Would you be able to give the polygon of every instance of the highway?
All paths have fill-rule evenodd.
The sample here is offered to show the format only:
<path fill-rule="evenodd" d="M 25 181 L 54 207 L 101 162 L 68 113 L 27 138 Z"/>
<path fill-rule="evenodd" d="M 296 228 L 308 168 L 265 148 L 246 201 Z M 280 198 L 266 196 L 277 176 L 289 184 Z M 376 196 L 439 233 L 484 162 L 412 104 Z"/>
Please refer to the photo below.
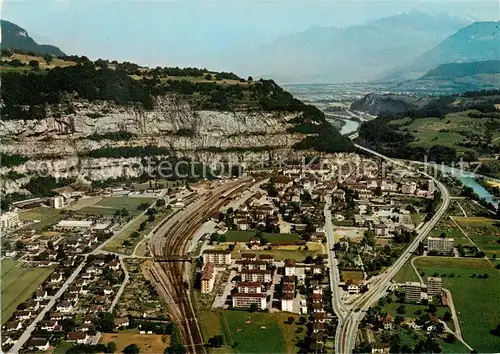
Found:
<path fill-rule="evenodd" d="M 421 173 L 428 178 L 432 179 L 441 193 L 442 203 L 430 221 L 429 221 L 419 230 L 417 235 L 408 247 L 390 268 L 385 272 L 377 277 L 370 285 L 370 289 L 355 301 L 354 305 L 344 318 L 341 325 L 338 326 L 335 341 L 336 345 L 335 349 L 337 353 L 351 353 L 355 345 L 357 332 L 359 324 L 363 317 L 366 310 L 386 293 L 392 279 L 408 260 L 419 245 L 431 231 L 447 210 L 450 202 L 450 196 L 446 186 L 432 176 L 426 173 Z M 355 146 L 387 161 L 408 169 L 408 165 L 356 144 Z"/>
<path fill-rule="evenodd" d="M 337 261 L 333 248 L 335 243 L 332 220 L 331 219 L 331 212 L 330 208 L 331 204 L 331 197 L 326 198 L 326 203 L 324 209 L 325 224 L 326 228 L 328 261 L 329 262 L 330 276 L 330 286 L 332 293 L 332 307 L 338 319 L 337 330 L 341 328 L 348 311 L 344 306 L 340 298 L 341 297 L 339 284 L 340 282 L 340 278 Z M 340 347 L 340 343 L 335 342 L 335 348 Z M 336 335 L 336 340 L 341 338 Z"/>
<path fill-rule="evenodd" d="M 151 254 L 155 257 L 182 256 L 187 254 L 190 240 L 200 226 L 224 205 L 235 195 L 255 183 L 252 179 L 242 179 L 221 184 L 199 196 L 195 201 L 185 207 L 170 218 L 152 235 L 149 244 L 151 248 Z M 155 262 L 150 270 L 155 282 L 156 288 L 168 306 L 171 317 L 179 329 L 180 339 L 188 353 L 205 353 L 204 341 L 191 299 L 190 285 L 191 273 L 190 264 L 185 262 Z"/>

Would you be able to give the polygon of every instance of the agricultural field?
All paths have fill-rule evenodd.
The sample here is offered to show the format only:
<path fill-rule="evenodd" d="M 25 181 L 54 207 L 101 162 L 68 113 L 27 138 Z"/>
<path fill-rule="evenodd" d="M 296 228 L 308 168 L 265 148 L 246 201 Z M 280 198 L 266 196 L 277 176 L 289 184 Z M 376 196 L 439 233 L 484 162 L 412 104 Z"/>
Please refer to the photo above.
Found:
<path fill-rule="evenodd" d="M 443 278 L 443 286 L 451 291 L 456 309 L 458 313 L 463 335 L 466 342 L 479 352 L 496 352 L 500 346 L 500 338 L 493 335 L 489 332 L 497 326 L 500 315 L 500 308 L 492 304 L 500 304 L 500 271 L 494 268 L 493 264 L 487 259 L 434 257 L 421 257 L 415 260 L 415 264 L 419 271 L 425 272 L 425 276 L 437 275 Z M 488 279 L 476 277 L 487 273 Z"/>
<path fill-rule="evenodd" d="M 1 261 L 1 298 L 2 302 L 1 306 L 2 312 L 1 321 L 2 325 L 6 322 L 15 311 L 18 305 L 29 299 L 36 290 L 45 280 L 53 272 L 53 268 L 25 268 L 21 267 L 21 263 L 14 261 L 5 259 Z"/>
<path fill-rule="evenodd" d="M 57 223 L 61 218 L 62 220 L 61 210 L 51 208 L 47 207 L 40 207 L 25 211 L 19 212 L 19 216 L 20 220 L 29 221 L 40 221 L 30 226 L 36 230 L 42 230 L 47 228 Z"/>
<path fill-rule="evenodd" d="M 166 217 L 171 213 L 171 209 L 162 208 L 160 209 L 157 208 L 158 211 L 155 215 L 154 221 L 148 221 L 149 215 L 144 214 L 139 216 L 118 235 L 105 246 L 104 249 L 109 251 L 122 253 L 127 255 L 131 255 L 138 243 L 142 241 L 147 234 Z M 145 242 L 142 242 L 143 246 L 139 246 L 138 251 L 144 253 L 146 248 L 145 246 Z M 146 222 L 145 227 L 142 231 L 139 231 L 142 223 Z"/>
<path fill-rule="evenodd" d="M 359 281 L 364 279 L 363 272 L 361 271 L 352 271 L 342 270 L 341 272 L 341 276 L 344 281 L 349 280 Z"/>
<path fill-rule="evenodd" d="M 125 209 L 129 212 L 130 215 L 134 216 L 138 215 L 144 211 L 144 209 L 141 210 L 137 208 L 143 204 L 152 204 L 155 200 L 155 198 L 139 197 L 118 196 L 116 197 L 107 197 L 100 200 L 96 203 L 78 210 L 81 213 L 97 215 L 112 216 L 118 211 Z"/>
<path fill-rule="evenodd" d="M 434 228 L 430 234 L 431 237 L 439 237 L 443 233 L 449 238 L 454 238 L 454 245 L 472 246 L 472 243 L 470 241 L 462 232 L 453 221 L 453 220 L 448 217 L 442 218 Z"/>
<path fill-rule="evenodd" d="M 458 145 L 458 143 L 465 141 L 466 137 L 460 133 L 465 133 L 486 134 L 486 129 L 485 124 L 486 120 L 472 118 L 468 117 L 468 111 L 448 114 L 443 119 L 437 118 L 423 118 L 412 120 L 404 119 L 391 121 L 392 124 L 398 126 L 398 130 L 408 132 L 415 136 L 416 141 L 410 143 L 411 146 L 416 146 L 426 148 L 430 148 L 438 142 L 441 145 L 456 148 L 460 153 L 472 150 Z"/>
<path fill-rule="evenodd" d="M 215 312 L 205 311 L 200 314 L 201 327 L 205 338 L 210 338 L 216 335 L 223 334 L 225 346 L 220 352 L 249 353 L 292 353 L 297 352 L 299 348 L 295 346 L 296 342 L 305 336 L 306 329 L 303 325 L 301 333 L 296 333 L 297 328 L 301 326 L 294 323 L 290 325 L 285 323 L 289 317 L 294 317 L 297 321 L 299 316 L 295 315 L 280 313 L 252 313 L 244 311 L 221 311 Z"/>
<path fill-rule="evenodd" d="M 255 231 L 228 230 L 224 235 L 227 242 L 247 242 L 251 239 L 255 237 L 256 233 Z M 274 233 L 266 233 L 262 233 L 262 237 L 266 239 L 271 242 L 274 241 L 295 241 L 300 240 L 299 235 L 292 233 L 288 234 Z"/>
<path fill-rule="evenodd" d="M 149 282 L 150 273 L 148 271 L 148 266 L 151 266 L 151 261 L 149 260 L 143 263 L 139 260 L 130 259 L 126 261 L 126 266 L 129 273 L 130 280 L 121 297 L 117 304 L 116 311 L 117 317 L 125 317 L 130 315 L 139 318 L 145 314 L 149 317 L 154 318 L 159 318 L 168 315 L 162 301 L 155 291 L 152 291 L 152 287 Z"/>
<path fill-rule="evenodd" d="M 500 221 L 486 218 L 476 217 L 463 218 L 455 217 L 455 221 L 459 224 L 462 229 L 485 254 L 489 258 L 493 258 L 493 255 L 500 256 L 500 243 L 498 242 L 500 239 Z"/>
<path fill-rule="evenodd" d="M 148 353 L 155 354 L 164 352 L 165 348 L 169 346 L 170 339 L 168 335 L 144 334 L 139 334 L 138 330 L 134 329 L 126 330 L 117 333 L 103 333 L 99 343 L 106 344 L 112 341 L 116 343 L 118 353 L 122 352 L 124 348 L 131 344 L 136 344 L 139 348 L 141 353 Z"/>
<path fill-rule="evenodd" d="M 266 254 L 270 254 L 274 256 L 275 260 L 279 260 L 292 259 L 298 261 L 304 261 L 305 258 L 309 256 L 315 257 L 319 254 L 323 253 L 321 245 L 315 242 L 308 242 L 306 245 L 308 249 L 304 250 L 305 246 L 296 246 L 292 245 L 286 246 L 276 246 L 269 250 L 250 250 L 244 244 L 238 243 L 237 245 L 231 254 L 233 258 L 240 258 L 242 253 Z M 226 249 L 232 243 L 221 244 L 221 249 Z"/>

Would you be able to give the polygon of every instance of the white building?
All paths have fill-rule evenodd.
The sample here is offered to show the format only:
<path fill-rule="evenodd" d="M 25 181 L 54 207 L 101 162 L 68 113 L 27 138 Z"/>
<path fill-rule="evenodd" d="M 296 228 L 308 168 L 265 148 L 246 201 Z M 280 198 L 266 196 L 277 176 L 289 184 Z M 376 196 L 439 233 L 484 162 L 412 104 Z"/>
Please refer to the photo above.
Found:
<path fill-rule="evenodd" d="M 212 263 L 217 266 L 218 265 L 230 265 L 231 263 L 231 252 L 227 250 L 205 250 L 203 253 L 203 262 L 206 263 Z"/>
<path fill-rule="evenodd" d="M 428 182 L 428 194 L 430 195 L 434 194 L 435 190 L 435 185 L 433 180 L 431 179 L 429 179 Z"/>
<path fill-rule="evenodd" d="M 50 206 L 55 209 L 60 209 L 64 207 L 64 198 L 61 196 L 56 196 L 51 198 L 50 197 L 49 204 Z"/>
<path fill-rule="evenodd" d="M 232 306 L 235 308 L 249 308 L 253 303 L 257 304 L 258 308 L 262 310 L 265 310 L 267 306 L 267 295 L 264 293 L 237 293 L 232 296 Z"/>
<path fill-rule="evenodd" d="M 0 217 L 0 230 L 7 230 L 15 228 L 20 225 L 19 214 L 17 211 L 9 211 L 11 212 L 6 212 L 1 214 Z"/>
<path fill-rule="evenodd" d="M 405 301 L 408 302 L 419 302 L 421 299 L 421 293 L 422 287 L 420 283 L 418 282 L 406 282 L 405 285 Z"/>
<path fill-rule="evenodd" d="M 440 253 L 444 253 L 448 254 L 453 252 L 454 243 L 454 239 L 452 238 L 430 237 L 428 237 L 427 241 L 427 245 L 428 251 L 435 251 Z"/>
<path fill-rule="evenodd" d="M 294 260 L 286 260 L 285 263 L 285 276 L 295 276 L 296 270 L 295 268 L 296 264 Z"/>
<path fill-rule="evenodd" d="M 440 295 L 442 290 L 442 279 L 439 277 L 428 277 L 427 280 L 427 294 L 430 295 Z"/>

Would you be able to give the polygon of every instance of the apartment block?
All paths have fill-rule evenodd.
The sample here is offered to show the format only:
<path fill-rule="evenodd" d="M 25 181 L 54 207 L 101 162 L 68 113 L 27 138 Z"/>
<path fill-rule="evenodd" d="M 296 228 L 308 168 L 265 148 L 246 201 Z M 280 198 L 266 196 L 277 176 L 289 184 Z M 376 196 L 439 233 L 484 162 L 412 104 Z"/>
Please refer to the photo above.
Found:
<path fill-rule="evenodd" d="M 203 253 L 203 259 L 204 263 L 212 263 L 216 266 L 223 265 L 230 265 L 231 263 L 231 252 L 227 250 L 205 250 Z"/>
<path fill-rule="evenodd" d="M 454 243 L 454 239 L 452 238 L 430 237 L 428 237 L 427 241 L 427 245 L 428 251 L 435 251 L 441 253 L 452 253 L 453 251 Z"/>
<path fill-rule="evenodd" d="M 405 301 L 408 302 L 419 302 L 421 299 L 421 293 L 422 287 L 420 283 L 418 282 L 406 282 L 405 285 Z"/>
<path fill-rule="evenodd" d="M 439 277 L 428 277 L 427 280 L 427 291 L 428 295 L 437 295 L 441 294 L 442 288 L 442 279 Z"/>
<path fill-rule="evenodd" d="M 270 270 L 244 270 L 240 273 L 243 282 L 254 282 L 267 283 L 271 283 L 272 279 L 272 271 Z"/>
<path fill-rule="evenodd" d="M 235 308 L 249 308 L 253 303 L 257 304 L 258 308 L 262 310 L 265 310 L 267 306 L 267 295 L 264 293 L 237 293 L 232 296 L 232 306 Z"/>

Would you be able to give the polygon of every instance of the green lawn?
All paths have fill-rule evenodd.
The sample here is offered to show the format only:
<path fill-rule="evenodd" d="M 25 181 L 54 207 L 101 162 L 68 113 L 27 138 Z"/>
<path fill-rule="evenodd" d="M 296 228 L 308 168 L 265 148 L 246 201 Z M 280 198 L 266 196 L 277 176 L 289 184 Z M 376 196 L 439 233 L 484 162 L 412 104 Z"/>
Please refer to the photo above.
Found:
<path fill-rule="evenodd" d="M 155 216 L 155 220 L 151 222 L 148 220 L 149 216 L 145 214 L 140 216 L 130 225 L 125 229 L 103 248 L 111 252 L 115 252 L 122 253 L 127 255 L 131 255 L 137 244 L 159 223 L 166 217 L 171 213 L 171 209 L 161 209 Z M 139 231 L 139 228 L 142 222 L 146 221 L 146 226 L 143 231 Z M 131 241 L 131 246 L 126 247 L 122 244 L 126 240 Z M 132 233 L 136 231 L 139 232 L 139 236 L 135 238 L 131 237 Z"/>
<path fill-rule="evenodd" d="M 283 260 L 290 259 L 298 261 L 304 261 L 306 257 L 310 256 L 315 257 L 321 252 L 314 250 L 310 250 L 306 251 L 302 250 L 294 250 L 278 249 L 274 248 L 271 250 L 265 250 L 261 251 L 253 250 L 242 250 L 239 254 L 236 250 L 232 252 L 232 258 L 240 258 L 242 253 L 251 253 L 259 255 L 260 254 L 269 254 L 274 256 L 275 260 Z"/>
<path fill-rule="evenodd" d="M 132 215 L 136 215 L 140 214 L 144 210 L 137 210 L 138 206 L 144 203 L 152 204 L 155 200 L 155 198 L 143 197 L 138 197 L 118 196 L 116 197 L 108 197 L 104 198 L 97 203 L 92 206 L 86 207 L 78 211 L 80 213 L 97 215 L 110 216 L 114 215 L 116 211 L 124 208 Z"/>
<path fill-rule="evenodd" d="M 1 323 L 4 324 L 15 311 L 18 305 L 29 299 L 43 281 L 53 272 L 53 268 L 21 268 L 19 263 L 15 261 L 5 259 L 1 261 L 1 290 L 2 310 Z"/>
<path fill-rule="evenodd" d="M 416 259 L 415 265 L 429 276 L 436 272 L 440 276 L 454 273 L 454 277 L 443 277 L 443 286 L 450 290 L 458 313 L 464 339 L 470 345 L 479 352 L 497 352 L 500 347 L 500 337 L 493 336 L 489 331 L 499 325 L 500 313 L 500 306 L 496 305 L 500 303 L 500 271 L 496 270 L 488 260 L 482 259 L 473 259 L 434 257 L 427 257 Z M 489 274 L 489 279 L 471 278 L 472 274 Z"/>
<path fill-rule="evenodd" d="M 295 343 L 299 338 L 303 338 L 305 334 L 305 326 L 302 326 L 304 330 L 301 334 L 296 334 L 295 330 L 299 327 L 295 324 L 289 325 L 284 323 L 291 314 L 277 313 L 252 313 L 245 311 L 222 311 L 221 324 L 223 329 L 226 342 L 234 345 L 233 352 L 240 353 L 292 353 L 297 352 L 298 347 L 295 347 Z M 297 315 L 293 316 L 298 319 Z"/>
<path fill-rule="evenodd" d="M 394 281 L 399 282 L 397 283 L 402 283 L 406 281 L 412 281 L 416 282 L 420 280 L 419 279 L 413 268 L 411 264 L 411 259 L 413 259 L 413 257 L 412 256 L 403 266 L 394 277 Z"/>
<path fill-rule="evenodd" d="M 251 238 L 255 237 L 256 232 L 254 231 L 229 230 L 225 235 L 227 242 L 248 242 Z M 300 239 L 299 235 L 292 233 L 288 234 L 272 233 L 265 233 L 265 232 L 261 235 L 269 241 L 295 241 Z"/>
<path fill-rule="evenodd" d="M 25 211 L 21 211 L 19 214 L 19 219 L 29 221 L 37 220 L 41 221 L 31 226 L 36 230 L 41 230 L 54 224 L 58 222 L 62 217 L 60 210 L 47 207 L 39 207 L 31 210 Z"/>
<path fill-rule="evenodd" d="M 453 238 L 455 245 L 472 246 L 472 244 L 469 240 L 456 225 L 451 219 L 447 218 L 442 218 L 436 226 L 432 231 L 430 235 L 432 237 L 439 237 L 441 233 L 445 232 L 446 237 Z M 453 218 L 456 219 L 456 217 Z"/>

